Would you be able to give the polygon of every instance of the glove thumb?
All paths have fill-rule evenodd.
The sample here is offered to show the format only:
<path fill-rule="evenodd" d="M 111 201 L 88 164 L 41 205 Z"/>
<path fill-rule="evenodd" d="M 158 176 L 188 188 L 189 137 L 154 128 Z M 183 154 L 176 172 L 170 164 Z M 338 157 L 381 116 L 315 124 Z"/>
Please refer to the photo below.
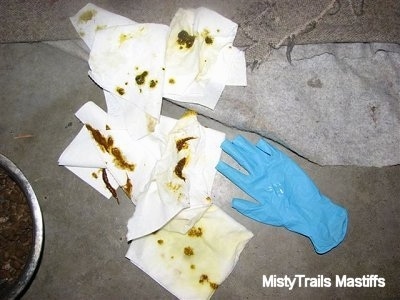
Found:
<path fill-rule="evenodd" d="M 244 215 L 252 219 L 262 223 L 271 225 L 276 226 L 282 226 L 281 216 L 273 210 L 266 210 L 264 206 L 258 203 L 251 201 L 235 198 L 232 201 L 232 207 Z"/>
<path fill-rule="evenodd" d="M 255 202 L 250 201 L 238 198 L 234 198 L 232 201 L 232 207 L 241 213 L 251 218 L 253 218 L 254 213 L 260 208 L 260 204 Z"/>

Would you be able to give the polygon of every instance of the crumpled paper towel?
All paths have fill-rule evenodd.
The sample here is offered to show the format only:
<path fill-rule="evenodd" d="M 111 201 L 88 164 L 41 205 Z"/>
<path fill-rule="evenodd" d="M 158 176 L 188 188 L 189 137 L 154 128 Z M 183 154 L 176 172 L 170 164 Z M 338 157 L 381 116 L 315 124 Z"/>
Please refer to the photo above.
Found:
<path fill-rule="evenodd" d="M 136 23 L 132 20 L 115 14 L 89 3 L 70 19 L 74 27 L 90 49 L 89 64 L 91 69 L 88 73 L 95 82 L 112 95 L 129 101 L 138 107 L 130 106 L 134 116 L 147 119 L 150 125 L 158 121 L 163 96 L 174 100 L 197 103 L 213 109 L 220 98 L 225 85 L 247 85 L 245 53 L 232 45 L 237 31 L 237 24 L 213 11 L 203 7 L 195 9 L 179 9 L 171 21 L 171 27 L 161 24 Z M 136 139 L 146 135 L 149 131 L 145 129 L 128 130 Z M 115 100 L 120 106 L 116 114 L 121 115 L 126 107 L 121 101 Z M 114 105 L 113 113 L 118 106 Z"/>
<path fill-rule="evenodd" d="M 136 265 L 149 275 L 170 292 L 180 299 L 209 299 L 218 287 L 227 277 L 235 266 L 243 249 L 253 234 L 234 220 L 215 205 L 211 205 L 198 222 L 185 234 L 169 231 L 163 228 L 154 233 L 132 241 L 126 256 L 132 263 Z M 172 219 L 171 223 L 176 222 Z"/>
<path fill-rule="evenodd" d="M 197 51 L 188 51 L 188 59 L 196 62 L 177 72 L 177 65 L 168 71 L 168 59 L 177 64 L 185 63 L 166 53 L 169 27 L 161 24 L 140 24 L 108 12 L 92 4 L 88 4 L 70 19 L 90 49 L 89 64 L 90 68 L 89 75 L 103 89 L 108 111 L 104 111 L 92 102 L 88 102 L 79 109 L 75 116 L 85 125 L 59 158 L 59 164 L 65 166 L 108 198 L 113 196 L 118 200 L 116 189 L 120 186 L 137 207 L 128 224 L 127 240 L 132 242 L 127 257 L 171 292 L 179 297 L 205 299 L 209 298 L 234 267 L 245 244 L 252 237 L 252 233 L 229 217 L 213 204 L 210 195 L 216 171 L 215 167 L 221 155 L 220 145 L 226 137 L 224 133 L 201 126 L 194 111 L 189 111 L 177 121 L 160 115 L 162 97 L 165 91 L 164 79 L 167 72 L 173 75 L 179 88 L 183 87 L 181 80 L 195 74 L 195 84 L 189 84 L 189 93 L 172 89 L 180 100 L 196 101 L 206 106 L 214 107 L 226 84 L 242 84 L 246 82 L 244 54 L 232 46 L 237 27 L 234 23 L 207 9 L 187 10 L 197 16 L 182 16 L 175 19 L 190 23 L 197 31 L 193 48 Z M 161 246 L 167 240 L 164 249 L 169 250 L 170 260 L 176 258 L 177 265 L 168 264 L 163 273 L 158 272 L 159 265 L 155 263 L 160 257 L 147 242 L 160 233 L 164 237 L 156 242 Z M 188 258 L 192 261 L 186 268 L 190 275 L 175 279 L 184 285 L 170 284 L 171 275 L 183 274 L 184 270 L 178 270 Z M 188 46 L 186 35 L 179 43 Z M 182 32 L 178 32 L 178 39 L 182 39 Z M 240 76 L 225 76 L 238 73 Z"/>
<path fill-rule="evenodd" d="M 136 22 L 127 18 L 111 12 L 106 10 L 91 3 L 88 3 L 77 12 L 74 16 L 70 18 L 72 24 L 79 35 L 88 47 L 91 50 L 95 37 L 96 33 L 101 30 L 105 29 L 109 27 L 123 25 L 131 25 L 136 24 Z"/>
<path fill-rule="evenodd" d="M 135 104 L 145 112 L 155 119 L 158 120 L 160 114 L 163 89 L 165 58 L 165 51 L 169 30 L 168 26 L 160 24 L 132 24 L 134 25 L 115 26 L 106 28 L 97 32 L 90 52 L 89 63 L 91 70 L 88 72 L 92 79 L 104 89 L 111 93 Z"/>
<path fill-rule="evenodd" d="M 173 294 L 182 299 L 208 299 L 234 268 L 243 249 L 252 236 L 251 232 L 228 216 L 212 202 L 210 195 L 215 173 L 215 167 L 221 155 L 220 145 L 225 138 L 225 134 L 199 125 L 196 113 L 189 111 L 178 120 L 161 116 L 160 121 L 152 134 L 138 140 L 132 140 L 125 130 L 113 130 L 113 123 L 105 112 L 92 102 L 88 102 L 79 109 L 76 116 L 85 124 L 77 136 L 60 156 L 59 162 L 106 196 L 114 195 L 113 191 L 120 185 L 128 195 L 137 200 L 136 210 L 128 225 L 128 234 L 135 234 L 126 255 L 131 261 Z"/>
<path fill-rule="evenodd" d="M 166 63 L 164 91 L 164 97 L 174 100 L 200 104 L 213 109 L 221 95 L 225 85 L 246 85 L 246 65 L 244 52 L 234 47 L 233 43 L 238 25 L 217 13 L 204 7 L 194 9 L 179 9 L 170 23 L 171 30 L 166 51 Z"/>
<path fill-rule="evenodd" d="M 134 103 L 126 100 L 109 92 L 104 90 L 105 100 L 107 107 L 107 112 L 109 120 L 113 120 L 112 121 L 116 129 L 122 130 L 126 130 L 129 134 L 132 139 L 137 140 L 144 137 L 150 133 L 154 133 L 155 127 L 159 121 L 146 113 Z"/>
<path fill-rule="evenodd" d="M 113 130 L 113 124 L 106 113 L 93 102 L 88 102 L 80 108 L 76 114 L 78 118 L 84 125 L 80 133 L 64 151 L 59 158 L 59 164 L 69 167 L 76 167 L 71 171 L 76 171 L 76 168 L 80 168 L 78 174 L 88 174 L 80 177 L 107 197 L 115 196 L 114 191 L 118 186 L 122 187 L 126 194 L 135 202 L 136 197 L 146 189 L 146 186 L 150 179 L 155 164 L 160 157 L 163 146 L 162 141 L 163 137 L 166 133 L 162 132 L 171 128 L 174 123 L 173 119 L 167 118 L 163 118 L 154 134 L 150 135 L 138 140 L 132 139 L 126 130 Z M 100 175 L 96 176 L 91 169 L 87 169 L 88 167 L 95 168 L 97 173 L 99 169 L 105 169 L 113 176 L 108 176 L 111 186 L 107 184 L 106 180 Z M 112 180 L 116 180 L 117 186 L 111 184 Z"/>
<path fill-rule="evenodd" d="M 126 130 L 115 130 L 113 121 L 102 109 L 92 102 L 87 102 L 76 112 L 76 116 L 84 125 L 78 135 L 64 151 L 61 155 L 58 163 L 67 167 L 82 179 L 108 198 L 112 196 L 116 197 L 116 188 L 121 187 L 127 195 L 137 206 L 134 214 L 128 223 L 128 240 L 140 237 L 157 230 L 167 223 L 180 212 L 181 226 L 174 229 L 181 232 L 186 232 L 211 203 L 210 193 L 215 175 L 215 167 L 221 155 L 220 145 L 225 137 L 224 133 L 204 127 L 198 122 L 196 113 L 189 111 L 179 120 L 161 116 L 160 122 L 156 127 L 154 133 L 137 140 L 132 139 Z M 188 211 L 181 211 L 186 207 Z"/>
<path fill-rule="evenodd" d="M 225 134 L 203 126 L 198 122 L 196 113 L 189 111 L 178 120 L 161 116 L 160 121 L 152 134 L 138 140 L 132 140 L 126 130 L 112 130 L 114 123 L 102 109 L 92 102 L 88 102 L 79 109 L 76 116 L 85 124 L 77 136 L 60 156 L 59 162 L 106 196 L 114 195 L 113 191 L 119 186 L 137 203 L 135 213 L 128 223 L 128 240 L 134 238 L 126 255 L 131 261 L 173 294 L 182 299 L 208 299 L 234 268 L 243 249 L 252 236 L 251 232 L 228 216 L 211 201 L 210 193 L 216 171 L 215 167 L 221 155 L 220 145 L 225 138 Z"/>
<path fill-rule="evenodd" d="M 183 233 L 190 229 L 193 224 L 211 203 L 211 190 L 216 171 L 215 167 L 222 153 L 219 146 L 223 141 L 226 135 L 221 132 L 204 127 L 198 122 L 196 113 L 189 111 L 180 118 L 168 135 L 165 148 L 161 157 L 155 165 L 153 174 L 146 191 L 139 196 L 133 217 L 128 222 L 128 230 L 127 237 L 128 241 L 151 233 L 161 228 L 181 211 L 179 227 L 174 229 Z M 184 208 L 188 208 L 188 212 L 184 212 Z"/>
<path fill-rule="evenodd" d="M 162 90 L 164 75 L 164 64 L 166 41 L 169 30 L 167 26 L 159 24 L 139 24 L 134 21 L 103 9 L 93 4 L 89 3 L 81 9 L 70 19 L 74 27 L 90 50 L 89 61 L 90 69 L 89 74 L 104 90 L 108 113 L 118 124 L 118 128 L 128 130 L 133 139 L 138 139 L 152 132 L 159 118 L 162 98 Z M 140 120 L 135 125 L 128 120 Z"/>
<path fill-rule="evenodd" d="M 109 199 L 112 195 L 112 191 L 118 188 L 118 184 L 106 168 L 106 164 L 98 152 L 91 138 L 88 130 L 84 126 L 74 139 L 62 153 L 58 161 L 59 165 L 63 165 L 69 170 L 91 186 L 105 197 Z"/>

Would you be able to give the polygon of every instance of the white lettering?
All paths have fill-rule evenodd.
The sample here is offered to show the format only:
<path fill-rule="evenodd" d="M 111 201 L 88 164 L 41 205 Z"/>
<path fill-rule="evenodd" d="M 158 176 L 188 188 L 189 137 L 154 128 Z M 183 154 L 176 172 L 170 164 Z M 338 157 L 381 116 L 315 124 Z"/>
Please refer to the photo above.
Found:
<path fill-rule="evenodd" d="M 293 279 L 292 281 L 289 277 L 285 276 L 287 279 L 288 284 L 289 286 L 289 290 L 292 290 L 293 289 L 296 282 L 296 278 L 297 274 L 294 279 L 293 277 Z"/>
<path fill-rule="evenodd" d="M 324 287 L 331 287 L 332 286 L 331 279 L 332 278 L 324 278 Z"/>
<path fill-rule="evenodd" d="M 385 278 L 378 278 L 378 286 L 381 287 L 385 287 Z"/>
<path fill-rule="evenodd" d="M 332 286 L 332 282 L 331 278 L 320 275 L 313 277 L 307 277 L 303 275 L 298 274 L 291 277 L 287 275 L 280 277 L 275 276 L 277 275 L 262 275 L 262 287 L 277 287 L 281 288 L 283 287 L 288 288 L 291 292 L 296 286 L 306 288 L 310 287 L 313 288 L 330 287 Z M 385 278 L 380 277 L 375 274 L 373 275 L 364 275 L 361 277 L 349 277 L 346 275 L 335 275 L 335 287 L 360 288 L 368 288 L 385 287 L 386 285 Z"/>
<path fill-rule="evenodd" d="M 297 276 L 293 276 L 297 279 L 298 279 L 298 286 L 301 287 L 303 286 L 303 278 L 307 277 L 305 276 L 307 275 L 295 275 Z"/>
<path fill-rule="evenodd" d="M 321 287 L 319 283 L 318 278 L 310 278 L 309 282 L 310 280 L 309 286 L 312 287 Z"/>
<path fill-rule="evenodd" d="M 341 276 L 343 277 L 341 279 L 339 275 L 336 275 L 336 281 L 335 279 L 336 285 L 336 287 L 346 287 L 346 280 L 347 276 L 345 275 Z"/>
<path fill-rule="evenodd" d="M 285 278 L 280 277 L 276 279 L 276 287 L 286 287 L 286 285 Z"/>
<path fill-rule="evenodd" d="M 363 278 L 350 278 L 348 279 L 352 279 L 352 287 L 362 287 L 363 285 L 363 280 L 364 276 Z"/>
<path fill-rule="evenodd" d="M 268 277 L 265 275 L 263 275 L 263 287 L 274 287 L 274 277 L 276 277 L 276 275 L 271 275 Z"/>

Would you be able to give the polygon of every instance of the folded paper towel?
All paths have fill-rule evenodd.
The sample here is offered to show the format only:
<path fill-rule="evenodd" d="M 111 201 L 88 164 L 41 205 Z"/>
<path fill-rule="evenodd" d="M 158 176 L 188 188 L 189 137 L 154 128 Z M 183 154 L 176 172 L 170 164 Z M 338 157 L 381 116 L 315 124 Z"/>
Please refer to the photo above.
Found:
<path fill-rule="evenodd" d="M 134 103 L 126 100 L 109 92 L 104 90 L 105 100 L 106 101 L 108 118 L 113 122 L 113 128 L 121 130 L 126 130 L 129 134 L 132 139 L 136 140 L 141 138 L 155 131 L 155 127 L 159 121 L 148 114 Z"/>
<path fill-rule="evenodd" d="M 151 116 L 157 119 L 159 114 L 158 108 L 161 102 L 160 91 L 164 97 L 177 101 L 197 103 L 209 108 L 214 109 L 226 85 L 232 85 L 243 86 L 247 85 L 245 53 L 232 45 L 239 25 L 214 11 L 203 7 L 192 9 L 178 9 L 171 22 L 170 27 L 160 24 L 140 24 L 127 18 L 120 16 L 89 3 L 70 19 L 74 27 L 91 50 L 89 61 L 91 67 L 90 76 L 103 88 L 112 93 L 125 99 L 130 99 Z M 152 101 L 144 101 L 150 97 Z"/>
<path fill-rule="evenodd" d="M 137 140 L 131 139 L 126 130 L 113 130 L 114 122 L 102 109 L 92 102 L 87 102 L 75 115 L 85 124 L 76 137 L 60 156 L 59 162 L 108 198 L 114 195 L 113 191 L 119 186 L 137 203 L 135 213 L 128 223 L 128 241 L 134 238 L 126 255 L 131 261 L 177 297 L 182 298 L 208 299 L 234 268 L 241 252 L 253 234 L 232 219 L 216 206 L 212 204 L 210 193 L 216 171 L 215 167 L 221 155 L 220 145 L 225 138 L 225 134 L 203 126 L 198 122 L 196 113 L 189 111 L 178 120 L 161 116 L 160 121 L 153 133 Z M 133 188 L 128 188 L 128 181 Z"/>
<path fill-rule="evenodd" d="M 238 25 L 203 7 L 196 10 L 179 10 L 173 22 L 178 33 L 178 44 L 189 46 L 192 36 L 196 34 L 193 51 L 188 50 L 189 55 L 186 60 L 167 50 L 167 38 L 171 42 L 170 27 L 160 24 L 140 24 L 109 12 L 89 3 L 70 20 L 90 50 L 89 63 L 90 68 L 89 75 L 103 90 L 107 107 L 107 113 L 92 102 L 88 102 L 79 109 L 75 116 L 85 125 L 59 158 L 59 164 L 63 165 L 108 198 L 117 197 L 116 188 L 121 187 L 137 206 L 128 224 L 127 238 L 131 243 L 127 257 L 172 293 L 180 298 L 208 299 L 233 269 L 243 248 L 252 236 L 250 232 L 213 205 L 210 195 L 221 151 L 220 146 L 225 137 L 224 133 L 204 127 L 198 122 L 196 113 L 190 110 L 177 121 L 160 115 L 162 98 L 168 86 L 173 98 L 180 101 L 193 101 L 213 109 L 226 84 L 246 85 L 245 54 L 232 46 Z M 165 249 L 170 260 L 163 263 L 163 272 L 159 272 L 159 259 L 165 259 Z M 165 78 L 169 78 L 169 85 L 164 84 Z M 190 27 L 178 28 L 185 23 Z"/>
<path fill-rule="evenodd" d="M 79 109 L 76 115 L 84 125 L 80 133 L 64 151 L 59 159 L 59 164 L 72 167 L 88 168 L 86 167 L 106 169 L 118 184 L 134 202 L 136 198 L 140 193 L 144 192 L 152 174 L 155 164 L 160 157 L 163 146 L 162 140 L 168 131 L 176 123 L 173 119 L 164 117 L 157 128 L 156 132 L 141 139 L 136 140 L 132 139 L 126 130 L 113 130 L 113 124 L 104 111 L 92 102 L 88 102 Z M 83 179 L 94 187 L 98 186 L 100 176 L 87 176 Z M 115 187 L 104 182 L 103 186 L 102 193 L 110 197 L 108 190 Z"/>
<path fill-rule="evenodd" d="M 225 85 L 246 85 L 246 65 L 244 52 L 234 47 L 233 43 L 238 25 L 217 13 L 204 7 L 194 9 L 179 9 L 170 23 L 171 29 L 166 54 L 166 77 L 164 87 L 164 97 L 179 101 L 197 103 L 213 109 L 221 95 Z"/>
<path fill-rule="evenodd" d="M 106 169 L 106 163 L 102 158 L 91 138 L 87 129 L 83 127 L 74 139 L 64 151 L 59 158 L 58 163 L 64 166 L 69 170 L 91 186 L 105 197 L 110 198 L 115 190 L 118 188 L 118 184 Z"/>
<path fill-rule="evenodd" d="M 190 110 L 178 120 L 166 139 L 166 146 L 161 157 L 155 165 L 153 174 L 146 191 L 139 196 L 134 214 L 128 222 L 127 240 L 132 240 L 151 233 L 161 228 L 180 212 L 182 212 L 179 217 L 181 221 L 177 230 L 185 233 L 211 203 L 210 193 L 215 174 L 215 167 L 222 153 L 219 147 L 226 135 L 221 132 L 204 127 L 197 121 L 197 115 Z"/>
<path fill-rule="evenodd" d="M 137 140 L 132 139 L 126 130 L 114 130 L 114 122 L 102 109 L 92 102 L 88 102 L 77 111 L 76 116 L 84 125 L 78 135 L 64 151 L 59 158 L 59 164 L 63 165 L 108 198 L 116 195 L 115 189 L 121 187 L 127 195 L 137 206 L 134 214 L 128 223 L 128 240 L 137 238 L 157 230 L 167 223 L 178 214 L 182 224 L 177 230 L 185 233 L 211 203 L 210 194 L 213 181 L 216 173 L 215 168 L 221 154 L 220 145 L 225 137 L 224 133 L 208 128 L 203 127 L 197 120 L 197 115 L 193 112 L 188 112 L 179 120 L 161 116 L 160 122 L 156 127 L 154 133 Z"/>
<path fill-rule="evenodd" d="M 132 241 L 126 255 L 128 259 L 173 294 L 180 299 L 209 299 L 220 284 L 224 281 L 234 268 L 245 245 L 252 238 L 253 234 L 234 220 L 215 205 L 211 205 L 200 220 L 185 234 L 175 232 L 162 229 L 154 233 Z M 172 219 L 171 223 L 176 222 Z"/>
<path fill-rule="evenodd" d="M 122 71 L 125 70 L 125 75 L 134 69 L 127 70 L 128 66 L 133 64 L 132 57 L 140 58 L 148 52 L 139 52 L 136 48 L 130 54 L 128 48 L 132 48 L 134 44 L 141 43 L 137 38 L 133 39 L 133 32 L 129 33 L 123 33 L 115 38 L 113 45 L 117 43 L 124 44 L 123 50 L 117 47 L 112 50 L 108 42 L 104 46 L 100 40 L 96 43 L 93 55 L 89 56 L 89 60 L 94 64 L 95 71 L 90 71 L 90 73 L 99 84 L 108 89 L 104 91 L 109 117 L 114 119 L 117 129 L 127 129 L 132 138 L 137 139 L 142 137 L 153 131 L 155 125 L 158 121 L 161 97 L 158 96 L 159 88 L 153 90 L 153 94 L 154 102 L 149 102 L 145 104 L 142 96 L 139 100 L 127 101 L 128 90 L 131 90 L 130 95 L 135 93 L 132 83 L 133 76 L 129 81 L 125 81 L 120 78 L 124 76 Z M 137 25 L 138 23 L 134 21 L 103 9 L 93 4 L 89 3 L 78 11 L 75 16 L 70 18 L 72 24 L 91 51 L 97 33 L 107 29 L 111 29 L 108 35 L 103 33 L 103 37 L 112 35 L 112 29 L 118 29 L 120 25 L 125 31 L 127 29 L 126 25 Z M 97 68 L 106 65 L 107 62 L 112 64 L 112 69 L 104 69 L 100 71 L 101 75 L 96 73 Z M 125 60 L 121 71 L 115 62 L 115 55 L 119 56 L 118 61 Z M 114 90 L 108 78 L 120 83 L 115 85 Z M 154 115 L 153 117 L 146 112 L 146 105 L 149 105 L 148 111 L 152 111 Z M 101 60 L 101 54 L 106 56 L 106 62 L 96 62 Z M 129 120 L 138 120 L 133 123 Z M 133 94 L 128 98 L 134 97 Z M 131 83 L 128 89 L 128 83 Z M 162 70 L 157 70 L 158 73 Z"/>
<path fill-rule="evenodd" d="M 89 74 L 94 81 L 104 89 L 111 93 L 135 104 L 152 117 L 158 120 L 160 114 L 163 89 L 165 62 L 165 51 L 169 30 L 168 26 L 160 24 L 132 24 L 134 25 L 115 26 L 104 29 L 97 32 L 90 52 L 89 63 L 91 69 Z"/>
<path fill-rule="evenodd" d="M 131 25 L 136 24 L 136 22 L 125 17 L 116 14 L 106 10 L 91 3 L 89 3 L 81 8 L 74 16 L 70 18 L 72 24 L 79 35 L 88 47 L 90 49 L 91 49 L 97 32 L 110 27 L 122 25 Z"/>

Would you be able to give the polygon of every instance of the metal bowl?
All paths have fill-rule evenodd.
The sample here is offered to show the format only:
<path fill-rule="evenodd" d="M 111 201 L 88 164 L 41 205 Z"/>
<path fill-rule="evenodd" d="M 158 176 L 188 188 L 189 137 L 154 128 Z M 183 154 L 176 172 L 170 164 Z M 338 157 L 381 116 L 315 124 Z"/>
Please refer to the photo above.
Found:
<path fill-rule="evenodd" d="M 29 205 L 33 227 L 33 236 L 32 249 L 22 272 L 16 281 L 11 285 L 0 289 L 0 299 L 14 299 L 22 295 L 22 294 L 28 287 L 37 268 L 41 254 L 43 242 L 43 222 L 41 210 L 35 194 L 30 184 L 19 168 L 11 161 L 0 153 L 0 167 L 18 184 L 24 195 Z"/>

